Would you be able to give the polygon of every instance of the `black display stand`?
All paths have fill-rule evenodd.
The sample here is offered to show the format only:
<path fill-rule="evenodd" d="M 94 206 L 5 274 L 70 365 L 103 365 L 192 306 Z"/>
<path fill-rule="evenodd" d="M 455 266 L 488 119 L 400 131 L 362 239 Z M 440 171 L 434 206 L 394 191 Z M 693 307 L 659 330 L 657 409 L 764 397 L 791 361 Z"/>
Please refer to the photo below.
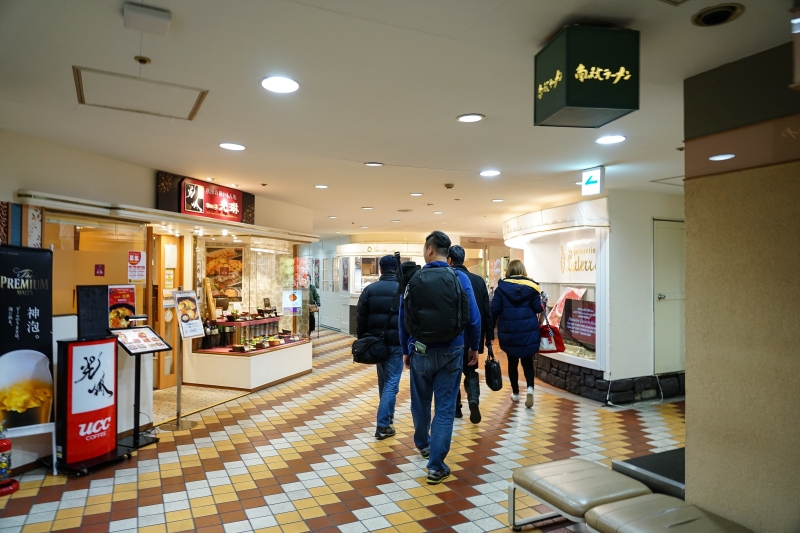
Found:
<path fill-rule="evenodd" d="M 622 473 L 643 483 L 654 492 L 661 493 L 683 499 L 685 495 L 685 447 L 643 456 L 623 461 L 616 460 L 612 461 L 612 470 Z"/>

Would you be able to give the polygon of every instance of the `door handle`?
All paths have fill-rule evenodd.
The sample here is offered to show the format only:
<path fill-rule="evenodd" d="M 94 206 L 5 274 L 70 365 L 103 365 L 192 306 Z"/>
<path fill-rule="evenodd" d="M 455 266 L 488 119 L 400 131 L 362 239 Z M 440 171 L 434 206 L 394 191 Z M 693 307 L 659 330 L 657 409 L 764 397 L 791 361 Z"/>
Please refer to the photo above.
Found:
<path fill-rule="evenodd" d="M 662 300 L 666 299 L 666 295 L 662 294 L 659 293 L 657 296 L 658 300 Z"/>

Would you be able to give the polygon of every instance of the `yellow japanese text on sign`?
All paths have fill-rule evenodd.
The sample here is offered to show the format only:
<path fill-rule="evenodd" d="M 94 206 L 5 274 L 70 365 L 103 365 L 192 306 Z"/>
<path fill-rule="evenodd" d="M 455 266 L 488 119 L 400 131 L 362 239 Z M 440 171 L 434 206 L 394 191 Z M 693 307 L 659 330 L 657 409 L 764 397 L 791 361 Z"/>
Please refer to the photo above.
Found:
<path fill-rule="evenodd" d="M 608 69 L 592 66 L 589 71 L 581 62 L 576 69 L 575 78 L 582 82 L 586 80 L 592 80 L 605 81 L 613 78 L 613 84 L 617 84 L 620 80 L 629 80 L 631 77 L 631 72 L 629 71 L 623 66 L 615 73 Z"/>
<path fill-rule="evenodd" d="M 555 76 L 541 84 L 538 87 L 537 95 L 538 99 L 542 99 L 543 94 L 557 87 L 559 81 L 563 80 L 563 76 L 561 71 L 557 69 Z"/>

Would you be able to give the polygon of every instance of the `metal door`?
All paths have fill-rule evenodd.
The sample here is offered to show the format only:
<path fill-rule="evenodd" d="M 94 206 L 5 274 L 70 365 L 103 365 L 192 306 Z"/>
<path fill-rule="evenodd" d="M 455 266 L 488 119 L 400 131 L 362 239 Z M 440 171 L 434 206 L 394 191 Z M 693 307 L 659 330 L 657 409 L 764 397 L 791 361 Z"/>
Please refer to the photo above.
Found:
<path fill-rule="evenodd" d="M 654 296 L 654 365 L 656 374 L 660 374 L 685 370 L 685 316 L 684 312 L 685 294 L 685 250 L 684 243 L 685 231 L 683 222 L 661 221 L 655 220 L 654 225 Z"/>

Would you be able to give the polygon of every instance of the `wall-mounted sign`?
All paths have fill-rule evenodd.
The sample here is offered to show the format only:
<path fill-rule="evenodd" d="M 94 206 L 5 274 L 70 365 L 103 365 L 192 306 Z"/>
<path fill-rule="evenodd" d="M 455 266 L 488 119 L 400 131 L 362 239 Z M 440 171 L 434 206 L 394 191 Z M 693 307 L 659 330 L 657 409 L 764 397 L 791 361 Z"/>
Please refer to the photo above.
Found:
<path fill-rule="evenodd" d="M 146 252 L 142 251 L 128 251 L 128 283 L 142 284 L 146 282 Z"/>
<path fill-rule="evenodd" d="M 156 205 L 158 209 L 180 213 L 197 217 L 232 222 L 239 222 L 254 224 L 255 206 L 255 196 L 237 189 L 225 187 L 208 182 L 158 171 L 156 177 L 157 196 Z"/>
<path fill-rule="evenodd" d="M 598 128 L 639 108 L 639 31 L 572 25 L 565 27 L 536 55 L 535 62 L 534 125 L 539 126 L 552 126 Z"/>
<path fill-rule="evenodd" d="M 602 166 L 584 170 L 582 173 L 581 181 L 582 187 L 582 196 L 590 196 L 602 194 L 604 191 L 605 168 Z"/>
<path fill-rule="evenodd" d="M 302 290 L 282 290 L 282 311 L 284 315 L 298 316 L 302 314 L 302 302 L 303 304 Z"/>
<path fill-rule="evenodd" d="M 104 276 L 105 266 L 104 264 L 95 264 L 94 271 L 94 275 L 97 276 Z"/>

